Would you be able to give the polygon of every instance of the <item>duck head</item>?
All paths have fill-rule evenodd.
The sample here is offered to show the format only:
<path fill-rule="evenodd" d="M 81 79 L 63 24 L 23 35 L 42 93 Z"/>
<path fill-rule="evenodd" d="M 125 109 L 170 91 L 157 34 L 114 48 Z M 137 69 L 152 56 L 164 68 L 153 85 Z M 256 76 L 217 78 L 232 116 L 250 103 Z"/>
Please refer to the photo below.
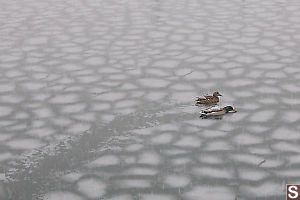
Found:
<path fill-rule="evenodd" d="M 215 97 L 222 96 L 219 92 L 214 92 L 213 95 Z"/>
<path fill-rule="evenodd" d="M 227 111 L 225 112 L 236 112 L 238 111 L 231 106 L 227 106 L 223 108 Z"/>

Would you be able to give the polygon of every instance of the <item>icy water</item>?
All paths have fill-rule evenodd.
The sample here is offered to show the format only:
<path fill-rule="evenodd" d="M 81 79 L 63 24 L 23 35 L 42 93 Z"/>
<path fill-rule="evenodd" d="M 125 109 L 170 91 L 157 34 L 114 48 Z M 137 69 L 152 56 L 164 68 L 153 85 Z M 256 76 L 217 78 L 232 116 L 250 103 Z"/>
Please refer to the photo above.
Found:
<path fill-rule="evenodd" d="M 113 200 L 208 200 L 285 199 L 285 183 L 300 183 L 300 0 L 152 0 L 39 0 L 0 0 L 0 199 L 23 200 L 88 200 L 92 199 Z M 198 118 L 201 107 L 194 106 L 194 98 L 199 95 L 219 91 L 222 95 L 220 105 L 232 105 L 239 110 L 236 114 L 229 114 L 218 120 Z"/>

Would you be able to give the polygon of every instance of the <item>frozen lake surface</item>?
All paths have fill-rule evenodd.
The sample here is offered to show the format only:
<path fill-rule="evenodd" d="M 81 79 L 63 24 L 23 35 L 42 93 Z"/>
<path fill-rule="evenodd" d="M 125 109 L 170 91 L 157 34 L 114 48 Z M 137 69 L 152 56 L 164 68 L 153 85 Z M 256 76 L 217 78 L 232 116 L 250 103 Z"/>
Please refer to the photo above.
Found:
<path fill-rule="evenodd" d="M 85 200 L 92 199 L 115 200 L 208 200 L 285 199 L 285 183 L 300 183 L 300 0 L 109 0 L 0 0 L 0 199 L 23 200 Z M 238 109 L 237 113 L 224 116 L 221 120 L 199 119 L 200 108 L 193 105 L 196 96 L 217 91 L 223 94 L 220 105 L 232 105 Z"/>

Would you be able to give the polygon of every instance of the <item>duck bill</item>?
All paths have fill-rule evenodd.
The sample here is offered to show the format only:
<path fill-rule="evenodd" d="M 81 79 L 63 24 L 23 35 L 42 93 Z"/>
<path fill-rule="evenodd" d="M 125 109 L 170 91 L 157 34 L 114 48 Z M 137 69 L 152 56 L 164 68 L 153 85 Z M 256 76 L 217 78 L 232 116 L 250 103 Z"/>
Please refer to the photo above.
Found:
<path fill-rule="evenodd" d="M 236 112 L 237 112 L 237 109 L 234 109 L 231 111 Z"/>

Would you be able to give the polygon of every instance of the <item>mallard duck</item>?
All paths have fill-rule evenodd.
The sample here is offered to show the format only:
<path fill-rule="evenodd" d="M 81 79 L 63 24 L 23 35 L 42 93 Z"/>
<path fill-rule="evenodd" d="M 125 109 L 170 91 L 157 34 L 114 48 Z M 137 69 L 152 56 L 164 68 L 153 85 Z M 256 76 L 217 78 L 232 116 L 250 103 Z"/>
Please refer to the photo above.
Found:
<path fill-rule="evenodd" d="M 223 96 L 218 92 L 214 92 L 212 96 L 205 95 L 202 97 L 197 97 L 196 101 L 195 99 L 196 103 L 197 104 L 210 104 L 219 102 L 219 96 Z"/>
<path fill-rule="evenodd" d="M 215 106 L 215 107 L 211 107 L 203 110 L 199 113 L 201 113 L 200 117 L 205 118 L 212 116 L 219 116 L 223 115 L 227 113 L 234 113 L 238 111 L 231 106 L 227 106 L 222 108 L 223 107 Z"/>

